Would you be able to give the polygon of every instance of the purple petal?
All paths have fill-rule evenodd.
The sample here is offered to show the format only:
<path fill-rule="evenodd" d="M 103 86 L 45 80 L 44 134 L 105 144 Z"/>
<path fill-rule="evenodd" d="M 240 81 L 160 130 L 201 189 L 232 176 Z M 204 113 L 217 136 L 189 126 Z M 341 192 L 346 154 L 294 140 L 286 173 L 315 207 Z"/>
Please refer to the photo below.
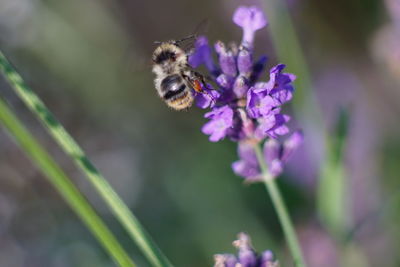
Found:
<path fill-rule="evenodd" d="M 277 140 L 270 138 L 264 144 L 263 152 L 265 159 L 265 160 L 269 165 L 273 160 L 277 159 L 280 159 L 281 155 L 282 146 L 281 145 Z"/>
<path fill-rule="evenodd" d="M 239 249 L 238 255 L 239 261 L 242 267 L 256 267 L 258 259 L 256 254 L 251 245 L 251 241 L 249 236 L 245 233 L 241 233 L 238 235 L 239 239 L 233 242 L 233 245 Z"/>
<path fill-rule="evenodd" d="M 245 48 L 241 48 L 238 55 L 237 62 L 239 73 L 248 77 L 253 67 L 252 56 L 249 50 Z"/>
<path fill-rule="evenodd" d="M 286 162 L 287 160 L 293 153 L 302 143 L 304 138 L 303 133 L 299 130 L 297 131 L 296 131 L 284 142 L 283 146 L 283 150 L 281 158 L 283 162 Z"/>
<path fill-rule="evenodd" d="M 239 142 L 238 147 L 238 153 L 240 160 L 233 163 L 232 166 L 233 171 L 238 175 L 243 177 L 247 180 L 255 181 L 258 180 L 262 180 L 261 172 L 255 152 L 252 144 L 248 142 Z"/>
<path fill-rule="evenodd" d="M 238 254 L 239 261 L 242 267 L 256 267 L 257 261 L 258 261 L 256 253 L 252 250 L 251 249 L 247 249 L 245 250 L 240 250 Z"/>
<path fill-rule="evenodd" d="M 216 142 L 224 138 L 227 134 L 228 130 L 232 127 L 233 123 L 233 111 L 228 105 L 217 108 L 214 108 L 214 110 L 205 114 L 204 117 L 212 119 L 202 127 L 202 132 L 205 134 L 210 135 L 209 140 L 212 142 Z"/>
<path fill-rule="evenodd" d="M 281 73 L 282 71 L 286 66 L 285 64 L 279 64 L 277 65 L 272 68 L 271 67 L 270 73 L 272 74 Z"/>
<path fill-rule="evenodd" d="M 215 264 L 214 262 L 214 267 L 235 267 L 238 262 L 235 256 L 231 254 L 216 254 L 215 256 L 214 254 L 214 258 Z"/>
<path fill-rule="evenodd" d="M 273 86 L 270 86 L 270 84 L 266 82 L 259 82 L 257 83 L 256 83 L 253 90 L 254 90 L 254 92 L 258 94 L 262 97 L 266 96 L 272 90 Z"/>
<path fill-rule="evenodd" d="M 284 124 L 286 123 L 290 120 L 290 116 L 281 114 L 277 114 L 273 116 L 275 121 L 274 126 L 268 130 L 267 129 L 267 133 L 270 137 L 275 138 L 277 138 L 277 135 L 284 135 L 288 133 L 289 132 L 289 128 Z"/>
<path fill-rule="evenodd" d="M 222 71 L 225 74 L 232 77 L 235 77 L 237 73 L 237 70 L 235 56 L 231 50 L 227 50 L 224 44 L 220 41 L 218 41 L 215 45 L 215 49 L 218 54 L 219 63 Z"/>
<path fill-rule="evenodd" d="M 267 95 L 268 90 L 269 89 L 263 86 L 268 84 L 264 83 L 257 83 L 255 87 L 250 88 L 247 92 L 247 100 L 246 107 L 250 117 L 254 118 L 258 118 L 262 116 L 263 115 L 270 114 L 270 111 L 276 106 L 275 103 L 276 103 L 271 97 Z M 263 98 L 268 97 L 267 100 Z"/>
<path fill-rule="evenodd" d="M 232 85 L 234 80 L 233 79 L 232 77 L 228 76 L 225 74 L 220 74 L 216 79 L 217 84 L 222 88 L 228 89 L 226 88 L 231 88 Z"/>
<path fill-rule="evenodd" d="M 247 84 L 246 78 L 242 76 L 239 76 L 235 81 L 233 85 L 233 90 L 237 98 L 242 98 L 245 96 L 246 96 L 248 89 L 249 88 Z"/>
<path fill-rule="evenodd" d="M 253 120 L 248 117 L 246 113 L 243 109 L 238 109 L 238 111 L 240 118 L 242 122 L 242 131 L 245 137 L 247 138 L 251 138 L 253 137 L 255 128 Z"/>
<path fill-rule="evenodd" d="M 284 134 L 288 133 L 289 129 L 283 124 L 287 123 L 290 119 L 291 118 L 287 115 L 280 114 L 277 114 L 273 115 L 262 117 L 258 119 L 259 124 L 255 132 L 255 136 L 258 138 L 263 138 L 267 136 L 271 137 L 272 138 L 277 138 L 279 134 L 280 135 L 284 135 Z"/>
<path fill-rule="evenodd" d="M 274 259 L 273 253 L 269 250 L 267 250 L 263 252 L 261 257 L 262 261 L 262 262 L 273 261 Z"/>
<path fill-rule="evenodd" d="M 189 60 L 189 65 L 193 67 L 194 68 L 196 68 L 202 64 L 205 64 L 206 68 L 208 69 L 210 73 L 215 74 L 219 72 L 217 67 L 214 62 L 212 56 L 211 47 L 209 46 L 207 38 L 203 36 L 199 36 L 196 40 L 194 52 L 190 55 Z"/>
<path fill-rule="evenodd" d="M 254 150 L 253 144 L 252 144 L 249 142 L 239 142 L 238 147 L 238 154 L 240 158 L 241 159 L 245 161 L 254 166 L 258 166 L 258 162 L 256 154 Z"/>
<path fill-rule="evenodd" d="M 212 108 L 215 104 L 216 100 L 220 97 L 220 95 L 217 90 L 210 89 L 208 89 L 212 87 L 209 85 L 208 84 L 206 89 L 204 86 L 202 93 L 196 93 L 195 95 L 196 105 L 201 108 L 204 109 L 210 107 Z"/>
<path fill-rule="evenodd" d="M 232 168 L 235 174 L 244 178 L 247 180 L 256 181 L 260 181 L 262 180 L 261 173 L 259 168 L 252 165 L 248 164 L 248 162 L 241 160 L 232 163 Z"/>
<path fill-rule="evenodd" d="M 283 162 L 281 160 L 277 159 L 275 159 L 269 164 L 268 165 L 269 171 L 272 176 L 272 177 L 276 177 L 280 175 L 283 171 Z"/>
<path fill-rule="evenodd" d="M 259 267 L 278 267 L 279 265 L 277 261 L 274 261 L 274 256 L 272 252 L 268 250 L 262 253 L 260 262 Z"/>
<path fill-rule="evenodd" d="M 249 7 L 241 6 L 237 8 L 233 16 L 234 23 L 243 28 L 243 37 L 242 44 L 249 47 L 252 47 L 254 36 L 255 31 L 260 29 L 267 25 L 267 21 L 264 14 L 261 9 L 254 6 Z"/>
<path fill-rule="evenodd" d="M 270 79 L 268 82 L 268 87 L 272 89 L 268 92 L 281 104 L 291 100 L 293 94 L 294 88 L 291 83 L 295 80 L 296 76 L 292 74 L 288 73 L 282 73 L 283 69 L 285 68 L 285 64 L 279 64 L 270 70 Z"/>
<path fill-rule="evenodd" d="M 259 126 L 260 130 L 261 130 L 266 133 L 267 132 L 273 128 L 276 124 L 276 116 L 274 115 L 270 116 L 266 116 L 259 119 Z"/>
<path fill-rule="evenodd" d="M 279 102 L 278 104 L 277 101 L 270 96 L 268 95 L 266 96 L 260 100 L 259 107 L 259 113 L 263 116 L 267 116 L 272 114 L 273 113 L 273 109 L 278 106 Z"/>

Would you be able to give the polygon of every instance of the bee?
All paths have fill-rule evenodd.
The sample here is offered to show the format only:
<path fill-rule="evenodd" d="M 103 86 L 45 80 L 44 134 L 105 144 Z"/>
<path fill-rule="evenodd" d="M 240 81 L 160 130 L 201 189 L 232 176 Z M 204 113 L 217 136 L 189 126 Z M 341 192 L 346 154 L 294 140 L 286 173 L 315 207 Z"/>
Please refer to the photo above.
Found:
<path fill-rule="evenodd" d="M 164 42 L 155 42 L 160 45 L 155 50 L 152 56 L 153 66 L 152 70 L 156 75 L 154 82 L 158 94 L 166 103 L 170 107 L 176 110 L 184 110 L 189 108 L 194 102 L 194 96 L 193 92 L 204 93 L 203 86 L 205 86 L 204 77 L 199 73 L 193 70 L 191 66 L 188 63 L 189 53 L 184 50 L 180 45 L 183 41 L 195 38 L 192 34 L 191 36 L 178 40 L 172 40 Z"/>

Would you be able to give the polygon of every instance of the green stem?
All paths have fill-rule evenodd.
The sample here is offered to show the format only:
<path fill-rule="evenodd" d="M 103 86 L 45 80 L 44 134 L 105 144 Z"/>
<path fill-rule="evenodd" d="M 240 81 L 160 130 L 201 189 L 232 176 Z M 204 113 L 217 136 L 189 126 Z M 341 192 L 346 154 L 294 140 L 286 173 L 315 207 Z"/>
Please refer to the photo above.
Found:
<path fill-rule="evenodd" d="M 16 71 L 0 51 L 0 68 L 11 85 L 17 94 L 28 107 L 44 125 L 51 135 L 60 146 L 66 154 L 72 158 L 74 162 L 82 171 L 95 188 L 117 218 L 124 227 L 130 236 L 136 243 L 153 266 L 162 267 L 167 267 L 172 265 L 154 242 L 128 207 L 113 189 L 112 187 L 88 158 L 83 151 L 61 124 L 48 109 L 40 99 L 24 82 L 20 75 Z"/>
<path fill-rule="evenodd" d="M 262 172 L 265 185 L 268 192 L 271 198 L 274 207 L 278 215 L 279 220 L 284 232 L 285 237 L 294 260 L 295 266 L 298 267 L 305 267 L 306 265 L 304 261 L 302 253 L 296 233 L 294 229 L 293 224 L 290 217 L 283 199 L 274 179 L 270 174 L 266 165 L 262 151 L 258 144 L 254 147 L 257 157 L 258 161 L 261 167 Z"/>
<path fill-rule="evenodd" d="M 126 267 L 135 266 L 133 262 L 104 223 L 84 197 L 52 158 L 25 128 L 18 119 L 7 106 L 4 101 L 0 98 L 0 121 L 14 138 L 16 142 L 32 160 L 59 192 L 70 206 L 86 225 L 89 229 L 102 245 L 120 266 Z"/>

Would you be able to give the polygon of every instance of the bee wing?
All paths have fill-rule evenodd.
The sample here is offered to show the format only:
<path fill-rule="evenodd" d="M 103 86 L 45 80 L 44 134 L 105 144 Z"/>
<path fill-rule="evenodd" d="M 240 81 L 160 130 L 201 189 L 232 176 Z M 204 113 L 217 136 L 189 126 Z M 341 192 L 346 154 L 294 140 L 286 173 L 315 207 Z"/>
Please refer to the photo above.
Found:
<path fill-rule="evenodd" d="M 209 18 L 205 18 L 199 23 L 198 24 L 193 32 L 194 35 L 198 36 L 206 34 L 208 31 L 210 23 L 210 19 Z"/>
<path fill-rule="evenodd" d="M 175 41 L 186 53 L 190 54 L 192 51 L 194 47 L 195 42 L 198 36 L 203 35 L 207 32 L 208 32 L 209 23 L 209 19 L 207 18 L 205 19 L 204 19 L 199 23 L 197 25 L 190 35 L 186 37 L 179 40 Z"/>

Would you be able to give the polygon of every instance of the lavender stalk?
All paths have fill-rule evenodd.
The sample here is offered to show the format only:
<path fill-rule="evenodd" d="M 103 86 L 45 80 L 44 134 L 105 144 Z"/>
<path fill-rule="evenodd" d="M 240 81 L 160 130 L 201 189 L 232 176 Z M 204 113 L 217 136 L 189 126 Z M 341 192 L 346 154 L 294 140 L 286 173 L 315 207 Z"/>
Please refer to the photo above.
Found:
<path fill-rule="evenodd" d="M 270 173 L 267 168 L 263 154 L 259 145 L 255 145 L 254 147 L 262 172 L 263 181 L 270 196 L 274 207 L 276 211 L 286 239 L 290 250 L 294 260 L 295 266 L 302 267 L 306 266 L 303 257 L 302 253 L 296 233 L 292 222 L 283 199 L 279 189 Z"/>

